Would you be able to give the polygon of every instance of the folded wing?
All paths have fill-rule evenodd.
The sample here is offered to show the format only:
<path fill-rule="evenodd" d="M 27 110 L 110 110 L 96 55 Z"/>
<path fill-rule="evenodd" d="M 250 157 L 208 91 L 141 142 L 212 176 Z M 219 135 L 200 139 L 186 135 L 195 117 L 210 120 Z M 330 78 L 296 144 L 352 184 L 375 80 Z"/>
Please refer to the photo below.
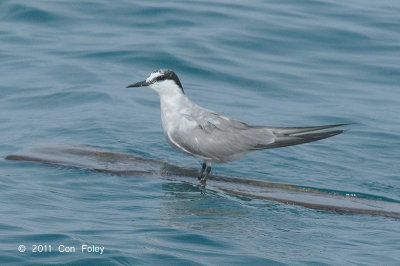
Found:
<path fill-rule="evenodd" d="M 261 143 L 255 146 L 253 149 L 265 149 L 282 147 L 301 144 L 315 141 L 323 139 L 337 135 L 342 133 L 347 130 L 326 130 L 328 129 L 345 126 L 349 124 L 334 124 L 332 125 L 317 126 L 307 127 L 264 127 L 268 130 L 271 130 L 276 137 L 273 143 L 265 144 L 267 145 Z"/>
<path fill-rule="evenodd" d="M 249 151 L 282 147 L 300 144 L 315 141 L 337 135 L 345 131 L 343 130 L 328 130 L 328 129 L 347 125 L 342 124 L 308 127 L 273 127 L 250 125 L 228 117 L 203 109 L 191 114 L 185 115 L 188 120 L 195 121 L 197 126 L 190 130 L 190 133 L 177 131 L 171 136 L 175 142 L 179 144 L 188 154 L 207 160 L 217 162 L 224 162 L 238 159 Z"/>

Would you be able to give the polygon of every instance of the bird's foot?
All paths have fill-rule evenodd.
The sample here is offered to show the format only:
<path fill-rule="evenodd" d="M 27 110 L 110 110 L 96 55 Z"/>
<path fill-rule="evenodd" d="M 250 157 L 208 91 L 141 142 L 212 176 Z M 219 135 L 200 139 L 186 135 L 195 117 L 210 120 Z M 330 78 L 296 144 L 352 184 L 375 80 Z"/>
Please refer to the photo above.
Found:
<path fill-rule="evenodd" d="M 206 168 L 207 165 L 205 161 L 204 161 L 202 165 L 202 167 L 199 177 L 198 175 L 198 180 L 202 180 L 204 177 L 204 172 Z"/>
<path fill-rule="evenodd" d="M 202 188 L 205 188 L 207 179 L 208 176 L 211 171 L 211 166 L 208 166 L 205 174 L 200 179 L 199 177 L 200 183 L 202 186 Z M 204 172 L 203 170 L 202 173 Z"/>
<path fill-rule="evenodd" d="M 206 183 L 207 179 L 206 176 L 200 179 L 200 181 L 201 187 L 204 188 L 206 187 Z"/>

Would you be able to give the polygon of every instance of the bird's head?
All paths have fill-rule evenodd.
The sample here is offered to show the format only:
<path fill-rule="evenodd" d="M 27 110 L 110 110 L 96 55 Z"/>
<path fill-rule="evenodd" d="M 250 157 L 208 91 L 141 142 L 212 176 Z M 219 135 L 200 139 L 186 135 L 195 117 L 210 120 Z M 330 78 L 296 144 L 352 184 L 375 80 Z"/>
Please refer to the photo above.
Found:
<path fill-rule="evenodd" d="M 146 80 L 131 84 L 126 88 L 135 87 L 140 87 L 147 86 L 154 90 L 159 94 L 169 94 L 184 93 L 182 85 L 178 77 L 172 70 L 166 69 L 159 70 L 153 71 L 150 75 Z"/>

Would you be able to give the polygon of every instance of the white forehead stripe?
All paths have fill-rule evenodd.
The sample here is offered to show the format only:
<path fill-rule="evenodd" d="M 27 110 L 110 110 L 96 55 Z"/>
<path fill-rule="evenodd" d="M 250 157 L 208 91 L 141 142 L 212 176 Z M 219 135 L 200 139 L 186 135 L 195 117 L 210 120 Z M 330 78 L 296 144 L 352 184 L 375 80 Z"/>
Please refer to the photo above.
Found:
<path fill-rule="evenodd" d="M 154 79 L 157 78 L 157 77 L 162 75 L 163 73 L 156 71 L 158 72 L 155 72 L 151 73 L 151 74 L 146 80 L 146 82 L 149 82 Z"/>

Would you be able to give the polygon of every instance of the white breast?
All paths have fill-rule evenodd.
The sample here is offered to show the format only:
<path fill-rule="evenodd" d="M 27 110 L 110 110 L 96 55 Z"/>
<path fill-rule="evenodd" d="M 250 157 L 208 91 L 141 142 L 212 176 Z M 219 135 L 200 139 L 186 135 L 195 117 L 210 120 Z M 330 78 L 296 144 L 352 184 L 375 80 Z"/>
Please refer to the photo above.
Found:
<path fill-rule="evenodd" d="M 182 95 L 174 95 L 172 96 L 164 95 L 160 97 L 161 113 L 162 124 L 163 128 L 164 134 L 168 137 L 176 131 L 179 131 L 184 134 L 190 134 L 190 129 L 191 129 L 197 126 L 196 122 L 188 119 L 187 115 L 191 109 L 193 104 L 189 101 L 185 95 L 181 94 Z"/>

